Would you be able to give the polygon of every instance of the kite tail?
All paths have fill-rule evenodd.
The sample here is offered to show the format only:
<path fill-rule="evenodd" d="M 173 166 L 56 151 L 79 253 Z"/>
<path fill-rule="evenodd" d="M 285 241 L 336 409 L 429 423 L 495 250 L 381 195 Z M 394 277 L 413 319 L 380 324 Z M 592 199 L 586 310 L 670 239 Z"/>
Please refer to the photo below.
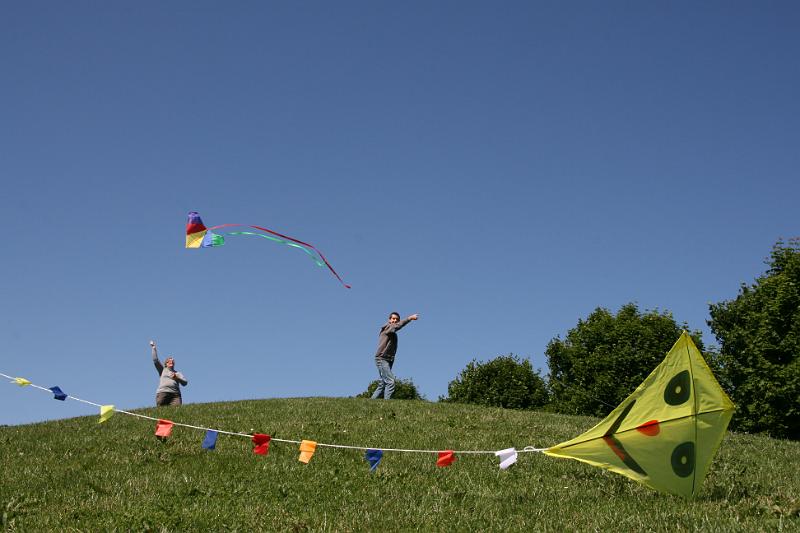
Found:
<path fill-rule="evenodd" d="M 330 271 L 344 287 L 349 289 L 352 287 L 343 281 L 343 280 L 320 251 L 317 248 L 310 244 L 305 242 L 260 226 L 240 224 L 223 224 L 208 228 L 209 231 L 226 227 L 248 227 L 257 229 L 307 247 L 315 251 Z"/>
<path fill-rule="evenodd" d="M 306 253 L 315 263 L 319 267 L 325 266 L 323 262 L 314 251 L 311 250 L 304 246 L 272 236 L 254 232 L 244 231 L 238 231 L 236 232 L 228 232 L 227 235 L 247 235 L 258 236 L 291 247 L 299 249 Z"/>

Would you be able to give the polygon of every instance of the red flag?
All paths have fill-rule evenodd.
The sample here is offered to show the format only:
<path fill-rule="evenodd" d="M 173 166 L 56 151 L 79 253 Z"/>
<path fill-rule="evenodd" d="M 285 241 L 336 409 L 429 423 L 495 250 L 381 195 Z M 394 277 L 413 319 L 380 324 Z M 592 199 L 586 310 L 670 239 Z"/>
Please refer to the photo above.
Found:
<path fill-rule="evenodd" d="M 155 434 L 158 437 L 165 439 L 171 435 L 174 424 L 172 421 L 167 420 L 163 419 L 159 419 L 157 423 Z"/>
<path fill-rule="evenodd" d="M 253 435 L 252 440 L 254 444 L 253 453 L 261 455 L 267 455 L 269 448 L 269 444 L 271 440 L 271 436 L 264 434 L 257 433 Z"/>
<path fill-rule="evenodd" d="M 456 459 L 454 451 L 450 450 L 440 451 L 438 455 L 437 466 L 442 467 L 450 466 Z"/>

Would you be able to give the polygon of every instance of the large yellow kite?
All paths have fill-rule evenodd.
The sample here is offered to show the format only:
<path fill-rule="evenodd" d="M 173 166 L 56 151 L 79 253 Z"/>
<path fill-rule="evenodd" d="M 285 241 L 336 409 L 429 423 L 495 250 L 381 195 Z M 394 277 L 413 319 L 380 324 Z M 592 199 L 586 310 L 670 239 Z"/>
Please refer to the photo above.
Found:
<path fill-rule="evenodd" d="M 684 331 L 664 360 L 644 381 L 640 386 L 601 422 L 582 435 L 543 451 L 547 455 L 575 459 L 621 474 L 655 489 L 690 498 L 699 491 L 705 476 L 722 439 L 734 410 L 734 405 L 722 389 L 688 334 Z"/>

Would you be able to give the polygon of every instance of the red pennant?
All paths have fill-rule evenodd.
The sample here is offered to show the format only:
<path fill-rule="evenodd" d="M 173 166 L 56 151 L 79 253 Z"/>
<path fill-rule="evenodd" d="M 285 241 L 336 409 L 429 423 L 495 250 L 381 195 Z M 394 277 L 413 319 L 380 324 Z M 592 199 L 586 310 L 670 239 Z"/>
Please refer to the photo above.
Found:
<path fill-rule="evenodd" d="M 157 423 L 155 434 L 157 437 L 166 438 L 171 435 L 174 424 L 172 421 L 167 420 L 163 419 L 159 419 Z"/>
<path fill-rule="evenodd" d="M 254 444 L 253 453 L 261 455 L 267 455 L 269 448 L 269 444 L 271 440 L 271 436 L 264 434 L 257 433 L 252 436 L 252 441 Z"/>
<path fill-rule="evenodd" d="M 456 459 L 456 457 L 453 450 L 447 450 L 445 451 L 440 451 L 438 456 L 437 465 L 439 467 L 443 467 L 450 466 Z"/>

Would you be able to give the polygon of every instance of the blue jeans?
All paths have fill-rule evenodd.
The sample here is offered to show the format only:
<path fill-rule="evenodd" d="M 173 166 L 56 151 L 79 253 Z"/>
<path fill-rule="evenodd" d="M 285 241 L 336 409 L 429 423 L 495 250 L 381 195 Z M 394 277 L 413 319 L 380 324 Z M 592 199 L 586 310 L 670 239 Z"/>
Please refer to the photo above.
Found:
<path fill-rule="evenodd" d="M 395 377 L 392 372 L 392 363 L 383 359 L 376 359 L 376 364 L 379 374 L 380 380 L 378 385 L 371 398 L 374 399 L 378 399 L 383 393 L 384 399 L 389 400 L 394 392 L 395 388 Z"/>

